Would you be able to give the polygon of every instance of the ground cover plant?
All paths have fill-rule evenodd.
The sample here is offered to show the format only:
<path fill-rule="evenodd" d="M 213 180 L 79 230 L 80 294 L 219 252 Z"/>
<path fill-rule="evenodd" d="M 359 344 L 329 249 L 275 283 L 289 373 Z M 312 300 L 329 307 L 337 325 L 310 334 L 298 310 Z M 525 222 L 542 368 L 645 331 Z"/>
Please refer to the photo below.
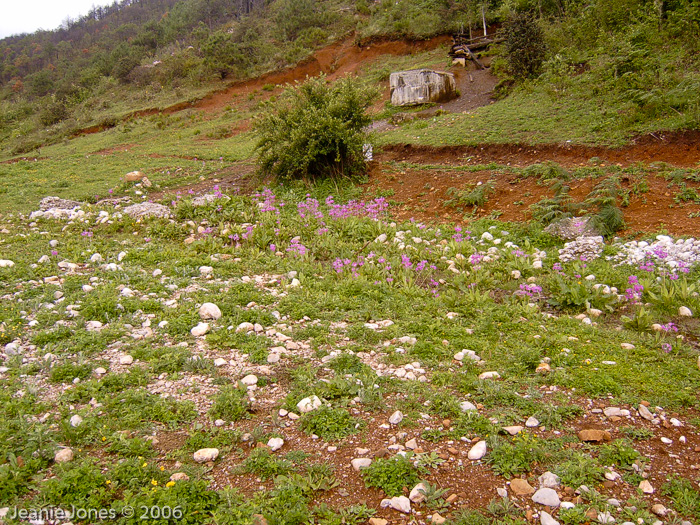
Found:
<path fill-rule="evenodd" d="M 249 195 L 216 193 L 198 202 L 192 195 L 160 201 L 172 218 L 132 218 L 112 204 L 82 205 L 82 214 L 3 214 L 3 252 L 14 254 L 0 268 L 2 291 L 2 499 L 13 508 L 72 504 L 110 509 L 125 524 L 124 505 L 176 510 L 190 523 L 209 523 L 226 515 L 298 522 L 342 519 L 352 507 L 365 519 L 372 515 L 395 519 L 408 504 L 417 519 L 436 514 L 461 521 L 460 506 L 480 509 L 486 521 L 518 516 L 526 505 L 568 521 L 613 496 L 623 503 L 604 510 L 623 520 L 631 507 L 664 505 L 668 516 L 691 519 L 695 510 L 691 488 L 698 436 L 693 416 L 698 404 L 697 330 L 694 316 L 700 305 L 695 288 L 699 243 L 662 235 L 644 242 L 619 240 L 566 243 L 542 232 L 541 228 L 479 219 L 466 227 L 395 220 L 385 198 L 363 198 L 355 186 L 299 185 L 265 187 Z M 520 477 L 539 489 L 542 475 L 573 508 L 558 511 L 535 502 L 513 484 Z M 483 497 L 467 488 L 475 478 L 489 488 Z M 575 494 L 581 484 L 600 495 L 588 500 Z M 510 484 L 505 500 L 493 500 L 496 487 Z M 283 504 L 294 514 L 281 519 Z"/>

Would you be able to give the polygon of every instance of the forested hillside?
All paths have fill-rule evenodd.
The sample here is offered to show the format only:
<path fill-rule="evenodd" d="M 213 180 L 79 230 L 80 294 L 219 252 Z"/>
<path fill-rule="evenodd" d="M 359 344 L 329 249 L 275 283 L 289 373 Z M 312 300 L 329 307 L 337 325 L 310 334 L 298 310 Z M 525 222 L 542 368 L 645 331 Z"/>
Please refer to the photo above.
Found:
<path fill-rule="evenodd" d="M 498 57 L 492 70 L 502 79 L 499 93 L 504 96 L 523 84 L 557 98 L 600 96 L 600 111 L 631 129 L 660 119 L 660 128 L 684 129 L 697 127 L 700 116 L 700 79 L 697 55 L 700 39 L 700 2 L 693 0 L 417 0 L 187 0 L 124 0 L 107 7 L 96 7 L 80 19 L 66 22 L 57 30 L 10 37 L 0 41 L 0 139 L 13 154 L 21 154 L 95 124 L 108 127 L 133 110 L 156 107 L 196 99 L 226 83 L 285 68 L 307 58 L 312 51 L 354 31 L 357 42 L 367 44 L 380 37 L 418 39 L 459 31 L 480 31 L 483 22 L 505 24 L 516 15 L 534 21 L 538 29 L 535 42 L 529 37 L 511 49 L 492 50 Z M 519 71 L 516 61 L 535 53 L 531 68 Z"/>

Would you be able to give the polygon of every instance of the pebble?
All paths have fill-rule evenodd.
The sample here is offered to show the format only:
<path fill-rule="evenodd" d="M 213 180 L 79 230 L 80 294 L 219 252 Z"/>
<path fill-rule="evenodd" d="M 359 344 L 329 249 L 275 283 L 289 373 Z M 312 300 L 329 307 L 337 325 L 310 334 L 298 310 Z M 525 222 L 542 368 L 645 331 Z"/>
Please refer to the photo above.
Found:
<path fill-rule="evenodd" d="M 397 410 L 389 417 L 389 423 L 393 425 L 397 425 L 402 421 L 404 416 L 403 416 L 402 412 Z"/>
<path fill-rule="evenodd" d="M 73 460 L 74 454 L 71 448 L 63 448 L 56 452 L 54 459 L 55 463 L 63 463 L 68 462 Z"/>
<path fill-rule="evenodd" d="M 607 512 L 598 513 L 597 518 L 598 522 L 602 524 L 608 524 L 613 523 L 615 522 L 615 518 L 610 514 L 612 513 L 605 511 Z"/>
<path fill-rule="evenodd" d="M 534 428 L 539 426 L 540 424 L 539 420 L 537 419 L 533 416 L 532 416 L 527 419 L 525 426 L 528 428 Z"/>
<path fill-rule="evenodd" d="M 249 386 L 256 385 L 258 382 L 258 377 L 252 374 L 249 374 L 242 378 L 241 381 L 244 385 Z M 286 416 L 286 411 L 285 414 Z"/>
<path fill-rule="evenodd" d="M 129 355 L 122 355 L 119 360 L 120 365 L 128 365 L 132 364 L 134 360 L 133 356 Z"/>
<path fill-rule="evenodd" d="M 75 428 L 79 426 L 83 422 L 83 418 L 79 415 L 75 414 L 77 415 L 73 415 L 70 419 L 70 425 Z"/>
<path fill-rule="evenodd" d="M 205 335 L 209 330 L 209 324 L 207 323 L 200 322 L 194 327 L 190 331 L 193 336 L 198 337 Z"/>
<path fill-rule="evenodd" d="M 554 508 L 560 507 L 560 500 L 558 495 L 556 491 L 551 488 L 544 487 L 537 490 L 532 497 L 532 501 L 536 503 Z"/>
<path fill-rule="evenodd" d="M 352 460 L 351 461 L 352 468 L 356 471 L 359 471 L 360 469 L 369 467 L 372 463 L 372 459 L 368 458 L 356 458 Z"/>
<path fill-rule="evenodd" d="M 186 473 L 182 472 L 178 472 L 169 477 L 170 481 L 188 481 L 190 478 Z"/>
<path fill-rule="evenodd" d="M 399 496 L 397 497 L 392 497 L 389 501 L 389 506 L 393 509 L 401 512 L 407 514 L 411 513 L 411 503 L 409 499 L 405 496 Z"/>
<path fill-rule="evenodd" d="M 307 413 L 319 408 L 322 404 L 321 400 L 315 395 L 313 395 L 303 399 L 297 403 L 297 407 L 301 413 Z M 289 416 L 291 419 L 291 412 Z"/>
<path fill-rule="evenodd" d="M 222 313 L 219 307 L 212 303 L 207 302 L 207 303 L 202 304 L 198 312 L 201 319 L 206 320 L 210 319 L 213 320 L 217 320 L 222 317 Z"/>
<path fill-rule="evenodd" d="M 522 426 L 506 426 L 508 427 L 503 427 L 503 430 L 507 432 L 509 435 L 514 436 L 521 432 L 522 431 L 524 427 Z"/>
<path fill-rule="evenodd" d="M 281 438 L 270 438 L 267 443 L 267 445 L 272 451 L 276 451 L 280 449 L 281 449 L 284 444 L 284 440 Z"/>
<path fill-rule="evenodd" d="M 409 496 L 409 500 L 414 503 L 419 504 L 425 501 L 427 488 L 425 484 L 421 482 L 416 485 L 410 492 Z"/>
<path fill-rule="evenodd" d="M 194 461 L 198 463 L 203 463 L 212 461 L 216 460 L 219 455 L 219 450 L 216 448 L 205 448 L 196 451 L 193 455 Z"/>
<path fill-rule="evenodd" d="M 535 489 L 525 480 L 520 478 L 514 478 L 510 483 L 510 487 L 513 492 L 516 496 L 521 496 L 530 495 L 535 493 Z"/>
<path fill-rule="evenodd" d="M 678 310 L 678 315 L 682 317 L 692 317 L 693 315 L 692 311 L 687 307 L 683 306 L 681 306 Z"/>
<path fill-rule="evenodd" d="M 650 410 L 644 405 L 640 404 L 638 408 L 639 415 L 643 418 L 647 420 L 652 421 L 654 417 Z"/>
<path fill-rule="evenodd" d="M 0 260 L 0 268 L 12 268 L 15 264 L 13 261 L 9 260 Z"/>
<path fill-rule="evenodd" d="M 543 511 L 541 512 L 540 513 L 540 521 L 541 525 L 559 525 L 559 522 L 553 518 L 550 514 L 544 511 Z"/>
<path fill-rule="evenodd" d="M 489 379 L 497 379 L 501 377 L 499 373 L 495 371 L 486 371 L 488 372 L 484 372 L 478 376 L 478 379 L 482 380 Z"/>
<path fill-rule="evenodd" d="M 560 485 L 560 478 L 555 474 L 551 472 L 547 471 L 538 478 L 539 486 L 547 488 L 558 488 Z"/>
<path fill-rule="evenodd" d="M 652 494 L 654 493 L 654 489 L 650 482 L 647 480 L 642 480 L 639 485 L 639 489 L 645 494 Z"/>
<path fill-rule="evenodd" d="M 479 460 L 485 456 L 487 451 L 487 444 L 485 440 L 481 440 L 476 443 L 469 451 L 467 456 L 469 460 L 473 460 L 474 461 Z"/>
<path fill-rule="evenodd" d="M 660 517 L 665 517 L 668 512 L 668 510 L 664 505 L 660 504 L 654 504 L 651 508 L 651 512 Z"/>
<path fill-rule="evenodd" d="M 463 401 L 459 404 L 461 412 L 475 411 L 477 408 L 474 404 L 468 401 Z"/>

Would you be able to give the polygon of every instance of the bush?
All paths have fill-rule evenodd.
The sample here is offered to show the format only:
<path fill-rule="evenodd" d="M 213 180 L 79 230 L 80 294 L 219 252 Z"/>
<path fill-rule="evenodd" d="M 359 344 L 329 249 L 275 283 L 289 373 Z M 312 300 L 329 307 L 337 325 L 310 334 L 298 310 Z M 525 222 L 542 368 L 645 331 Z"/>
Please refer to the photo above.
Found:
<path fill-rule="evenodd" d="M 509 72 L 516 78 L 525 78 L 537 76 L 540 72 L 545 58 L 546 50 L 543 31 L 532 16 L 526 13 L 514 13 L 509 17 L 504 26 L 503 33 L 505 40 L 503 44 L 504 53 Z"/>
<path fill-rule="evenodd" d="M 209 412 L 211 419 L 223 419 L 229 421 L 236 421 L 247 416 L 249 407 L 249 403 L 246 390 L 232 386 L 222 388 L 220 392 L 215 396 L 213 404 Z"/>
<path fill-rule="evenodd" d="M 325 77 L 320 76 L 295 87 L 288 88 L 276 103 L 268 102 L 261 115 L 254 125 L 258 138 L 257 149 L 262 170 L 281 178 L 296 179 L 342 176 L 349 177 L 361 173 L 365 167 L 363 148 L 368 139 L 364 128 L 372 121 L 365 113 L 377 95 L 375 90 L 364 88 L 357 80 L 343 79 L 331 85 L 327 84 Z"/>
<path fill-rule="evenodd" d="M 374 487 L 382 489 L 389 497 L 398 496 L 402 494 L 404 488 L 412 489 L 421 479 L 421 475 L 425 473 L 425 469 L 417 469 L 409 458 L 398 455 L 391 458 L 381 458 L 374 461 L 366 468 L 361 470 L 361 475 L 367 487 Z"/>

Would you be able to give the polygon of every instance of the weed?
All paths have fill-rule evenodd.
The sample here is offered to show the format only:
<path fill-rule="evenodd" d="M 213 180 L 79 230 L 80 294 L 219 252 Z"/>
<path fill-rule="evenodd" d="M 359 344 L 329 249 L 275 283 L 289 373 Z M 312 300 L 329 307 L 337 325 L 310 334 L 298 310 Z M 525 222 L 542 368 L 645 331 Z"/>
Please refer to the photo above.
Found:
<path fill-rule="evenodd" d="M 416 467 L 408 456 L 397 455 L 391 458 L 380 458 L 375 460 L 366 468 L 361 470 L 361 475 L 367 487 L 375 487 L 381 489 L 389 496 L 400 496 L 405 488 L 410 489 L 420 481 L 420 477 L 427 471 L 424 468 Z"/>
<path fill-rule="evenodd" d="M 305 415 L 301 421 L 301 428 L 308 433 L 317 435 L 326 441 L 342 439 L 355 432 L 360 421 L 355 420 L 346 409 L 337 408 L 322 407 Z"/>
<path fill-rule="evenodd" d="M 236 386 L 225 386 L 220 389 L 219 393 L 215 395 L 213 404 L 209 412 L 210 419 L 223 419 L 227 421 L 236 421 L 241 419 L 247 417 L 249 409 L 249 401 L 247 396 L 247 392 L 244 388 L 240 388 Z"/>

